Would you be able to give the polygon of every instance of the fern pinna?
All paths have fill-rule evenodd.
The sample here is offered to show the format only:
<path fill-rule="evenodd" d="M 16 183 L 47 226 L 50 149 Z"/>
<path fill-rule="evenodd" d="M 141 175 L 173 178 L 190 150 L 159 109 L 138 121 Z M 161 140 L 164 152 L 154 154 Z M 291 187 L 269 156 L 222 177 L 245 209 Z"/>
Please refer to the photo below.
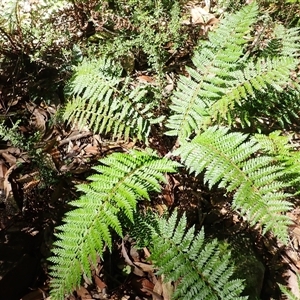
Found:
<path fill-rule="evenodd" d="M 167 220 L 163 218 L 158 219 L 158 230 L 153 230 L 153 241 L 150 258 L 159 269 L 158 274 L 165 274 L 165 281 L 171 281 L 178 282 L 177 287 L 171 299 L 207 299 L 211 300 L 228 299 L 246 299 L 248 298 L 239 296 L 244 289 L 242 280 L 231 280 L 230 278 L 234 271 L 234 267 L 230 261 L 230 255 L 229 251 L 222 254 L 218 246 L 218 241 L 214 240 L 210 242 L 204 241 L 204 231 L 202 230 L 196 236 L 194 226 L 187 230 L 187 222 L 185 214 L 177 223 L 177 214 L 176 212 Z"/>
<path fill-rule="evenodd" d="M 84 60 L 76 69 L 72 80 L 71 80 L 67 89 L 70 99 L 65 108 L 64 119 L 70 122 L 77 122 L 80 127 L 87 125 L 93 132 L 103 134 L 111 134 L 112 138 L 122 138 L 127 140 L 129 137 L 136 138 L 140 140 L 147 141 L 151 129 L 151 125 L 162 121 L 164 117 L 155 115 L 155 108 L 152 99 L 148 94 L 148 87 L 134 83 L 131 83 L 129 79 L 122 77 L 122 68 L 116 63 L 108 59 L 101 58 L 96 60 Z"/>
<path fill-rule="evenodd" d="M 133 151 L 129 153 L 114 153 L 101 160 L 99 165 L 93 168 L 100 174 L 93 175 L 88 178 L 92 183 L 79 185 L 78 190 L 84 193 L 79 199 L 70 203 L 77 209 L 68 212 L 64 220 L 65 224 L 56 228 L 60 231 L 57 235 L 58 239 L 55 243 L 56 248 L 52 252 L 56 255 L 49 260 L 55 264 L 52 266 L 51 299 L 63 300 L 65 294 L 69 293 L 80 284 L 82 272 L 89 277 L 91 273 L 90 268 L 96 261 L 97 254 L 101 255 L 105 246 L 112 247 L 111 229 L 122 237 L 122 226 L 118 217 L 121 212 L 132 222 L 134 221 L 133 214 L 136 208 L 137 201 L 141 199 L 149 199 L 149 191 L 160 191 L 160 183 L 165 181 L 164 172 L 175 172 L 175 168 L 180 165 L 167 159 L 158 157 L 153 153 Z"/>
<path fill-rule="evenodd" d="M 289 185 L 280 180 L 284 174 L 281 166 L 275 163 L 274 158 L 266 155 L 258 154 L 262 147 L 253 139 L 247 140 L 248 136 L 244 134 L 236 132 L 228 133 L 229 128 L 221 127 L 210 127 L 204 132 L 196 137 L 190 142 L 183 142 L 180 148 L 175 151 L 173 155 L 180 155 L 182 161 L 188 168 L 192 172 L 198 174 L 205 170 L 204 179 L 211 187 L 216 184 L 220 187 L 226 188 L 227 192 L 234 192 L 233 201 L 233 207 L 238 210 L 249 219 L 251 224 L 260 223 L 263 227 L 263 232 L 270 230 L 285 243 L 288 237 L 287 228 L 291 221 L 284 213 L 291 209 L 292 204 L 286 200 L 290 195 L 283 192 L 281 190 Z"/>

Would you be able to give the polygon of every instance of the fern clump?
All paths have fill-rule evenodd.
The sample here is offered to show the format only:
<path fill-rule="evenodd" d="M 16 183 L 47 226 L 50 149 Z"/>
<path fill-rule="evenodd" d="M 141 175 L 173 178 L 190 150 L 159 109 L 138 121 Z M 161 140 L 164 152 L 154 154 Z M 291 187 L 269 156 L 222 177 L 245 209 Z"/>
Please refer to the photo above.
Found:
<path fill-rule="evenodd" d="M 89 277 L 91 276 L 90 265 L 96 263 L 97 254 L 102 255 L 105 246 L 111 249 L 112 245 L 111 230 L 122 236 L 122 225 L 118 217 L 120 213 L 125 215 L 130 221 L 134 222 L 133 214 L 136 209 L 137 200 L 149 199 L 149 191 L 160 191 L 160 183 L 165 181 L 164 172 L 174 172 L 179 164 L 166 159 L 157 157 L 154 153 L 149 153 L 137 151 L 133 151 L 129 154 L 121 153 L 114 153 L 101 160 L 99 165 L 93 168 L 99 173 L 89 177 L 92 183 L 79 185 L 78 190 L 85 193 L 77 200 L 70 203 L 77 208 L 67 213 L 63 225 L 56 228 L 60 231 L 57 235 L 58 239 L 55 243 L 56 248 L 52 252 L 56 255 L 49 260 L 54 263 L 51 274 L 54 278 L 51 283 L 51 293 L 52 299 L 63 299 L 64 295 L 71 292 L 75 287 L 79 286 L 82 272 Z"/>
<path fill-rule="evenodd" d="M 186 231 L 187 221 L 185 214 L 177 224 L 177 214 L 176 212 L 167 220 L 163 218 L 158 220 L 158 230 L 153 232 L 153 244 L 151 258 L 154 263 L 159 269 L 158 274 L 165 274 L 165 281 L 170 281 L 179 282 L 172 299 L 237 299 L 248 299 L 240 296 L 244 288 L 242 280 L 229 280 L 234 271 L 234 267 L 230 262 L 230 251 L 222 255 L 218 245 L 218 241 L 214 240 L 211 242 L 205 242 L 203 229 L 196 236 L 194 226 Z"/>

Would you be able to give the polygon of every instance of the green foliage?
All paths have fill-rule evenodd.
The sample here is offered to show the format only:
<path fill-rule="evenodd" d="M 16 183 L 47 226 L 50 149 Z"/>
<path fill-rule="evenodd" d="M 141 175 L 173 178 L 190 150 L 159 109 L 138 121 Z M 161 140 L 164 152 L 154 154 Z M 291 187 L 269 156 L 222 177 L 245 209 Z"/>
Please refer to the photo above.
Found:
<path fill-rule="evenodd" d="M 197 70 L 190 68 L 186 68 L 191 78 L 181 76 L 177 85 L 177 89 L 172 98 L 172 103 L 170 107 L 174 114 L 168 120 L 167 126 L 170 130 L 166 134 L 175 136 L 177 135 L 181 138 L 189 137 L 194 132 L 199 130 L 203 126 L 205 117 L 210 115 L 209 109 L 211 105 L 227 94 L 231 90 L 234 85 L 233 71 L 240 66 L 240 58 L 246 43 L 245 37 L 249 32 L 251 26 L 254 22 L 257 15 L 257 5 L 251 5 L 225 19 L 217 29 L 209 34 L 209 40 L 205 42 L 201 43 L 194 55 L 193 62 Z"/>
<path fill-rule="evenodd" d="M 205 170 L 204 176 L 204 180 L 211 187 L 216 184 L 220 187 L 226 188 L 227 192 L 234 192 L 233 201 L 233 207 L 238 210 L 247 217 L 251 224 L 259 223 L 263 225 L 263 232 L 270 230 L 283 241 L 286 242 L 288 238 L 287 227 L 291 222 L 290 220 L 284 213 L 291 209 L 292 204 L 284 200 L 290 195 L 281 192 L 287 185 L 279 180 L 283 175 L 282 166 L 274 164 L 272 157 L 261 155 L 254 157 L 260 149 L 259 144 L 251 139 L 247 141 L 247 135 L 239 133 L 229 133 L 227 128 L 210 127 L 203 133 L 197 136 L 190 142 L 184 142 L 181 147 L 174 152 L 174 155 L 180 155 L 183 163 L 187 166 L 190 171 L 198 174 Z"/>
<path fill-rule="evenodd" d="M 99 165 L 93 168 L 98 173 L 87 178 L 93 182 L 86 184 L 78 185 L 78 190 L 85 193 L 77 200 L 70 203 L 77 208 L 67 214 L 64 220 L 65 224 L 58 227 L 60 231 L 57 235 L 59 239 L 55 244 L 56 247 L 53 252 L 56 255 L 50 259 L 54 263 L 51 274 L 54 278 L 51 284 L 52 290 L 51 295 L 52 299 L 63 299 L 65 293 L 70 293 L 75 287 L 79 285 L 82 273 L 89 277 L 91 276 L 90 265 L 95 265 L 97 254 L 102 255 L 105 245 L 111 248 L 112 244 L 111 230 L 115 231 L 119 236 L 122 236 L 122 225 L 118 217 L 119 213 L 123 214 L 133 223 L 133 214 L 136 209 L 136 204 L 138 200 L 145 199 L 149 199 L 149 191 L 160 191 L 160 183 L 165 181 L 164 172 L 175 172 L 175 168 L 180 165 L 164 158 L 159 158 L 153 153 L 149 153 L 137 151 L 133 151 L 129 154 L 121 153 L 114 153 L 101 160 Z"/>
<path fill-rule="evenodd" d="M 141 0 L 137 1 L 133 1 L 114 1 L 107 6 L 103 5 L 102 10 L 102 21 L 104 26 L 103 30 L 90 37 L 93 42 L 98 42 L 101 47 L 101 52 L 106 54 L 108 57 L 116 59 L 125 58 L 129 56 L 139 57 L 147 64 L 149 69 L 154 71 L 163 77 L 163 69 L 165 62 L 169 59 L 170 55 L 164 47 L 169 43 L 172 51 L 174 51 L 182 45 L 185 35 L 182 33 L 180 25 L 180 8 L 179 1 L 171 1 L 169 0 L 163 1 Z"/>
<path fill-rule="evenodd" d="M 80 126 L 88 125 L 93 131 L 102 134 L 110 133 L 113 139 L 122 137 L 127 140 L 130 137 L 136 138 L 147 141 L 151 128 L 151 124 L 156 124 L 162 121 L 164 117 L 160 116 L 156 117 L 154 112 L 155 106 L 148 87 L 140 85 L 134 86 L 130 84 L 129 79 L 121 78 L 122 69 L 110 60 L 102 59 L 92 61 L 84 60 L 75 70 L 74 76 L 69 86 L 69 92 L 72 99 L 65 108 L 64 119 L 70 122 L 78 122 Z"/>
<path fill-rule="evenodd" d="M 249 126 L 253 128 L 261 118 L 265 127 L 276 107 L 278 114 L 272 117 L 279 123 L 291 122 L 288 113 L 296 115 L 299 104 L 299 88 L 292 78 L 292 72 L 298 67 L 298 30 L 286 30 L 281 26 L 277 27 L 264 49 L 252 49 L 254 39 L 251 34 L 259 12 L 258 5 L 254 2 L 224 19 L 215 30 L 209 33 L 207 40 L 198 43 L 192 61 L 194 67 L 185 67 L 189 76 L 180 76 L 169 107 L 169 116 L 166 123 L 167 135 L 178 137 L 179 148 L 169 155 L 178 156 L 191 173 L 204 173 L 204 183 L 226 189 L 228 195 L 233 197 L 232 207 L 247 217 L 251 225 L 258 223 L 263 227 L 263 233 L 271 231 L 284 242 L 288 241 L 287 229 L 290 221 L 286 213 L 293 205 L 286 199 L 291 195 L 287 192 L 297 181 L 298 168 L 293 165 L 299 161 L 299 157 L 288 144 L 288 140 L 276 132 L 267 137 L 263 135 L 250 136 L 239 132 L 232 132 L 229 126 L 237 128 Z M 149 191 L 160 191 L 160 183 L 165 181 L 164 172 L 174 172 L 179 164 L 167 158 L 160 158 L 152 153 L 133 151 L 125 154 L 115 153 L 102 159 L 94 171 L 98 173 L 89 177 L 90 183 L 78 186 L 83 195 L 71 204 L 77 208 L 67 214 L 64 220 L 65 224 L 59 227 L 58 240 L 55 245 L 52 272 L 52 299 L 60 299 L 79 285 L 82 273 L 89 277 L 91 264 L 95 263 L 97 254 L 102 255 L 105 246 L 112 247 L 112 231 L 123 237 L 124 228 L 137 238 L 140 246 L 151 243 L 152 247 L 152 257 L 162 274 L 170 281 L 178 281 L 178 286 L 174 295 L 174 299 L 238 299 L 243 287 L 241 280 L 230 280 L 234 268 L 229 264 L 230 255 L 219 250 L 217 240 L 205 244 L 203 231 L 196 235 L 193 227 L 188 230 L 185 216 L 177 223 L 176 213 L 167 221 L 163 219 L 146 224 L 147 217 L 141 217 L 136 208 L 138 200 L 150 198 Z M 146 143 L 151 137 L 152 124 L 161 125 L 160 107 L 151 85 L 142 85 L 133 80 L 130 69 L 124 66 L 124 60 L 132 55 L 136 57 L 140 50 L 147 55 L 147 63 L 160 75 L 167 58 L 166 52 L 160 50 L 170 39 L 174 39 L 174 48 L 180 44 L 179 5 L 176 1 L 131 1 L 112 1 L 101 3 L 104 31 L 89 38 L 89 42 L 96 45 L 91 58 L 77 60 L 73 76 L 66 89 L 70 101 L 65 108 L 64 119 L 112 138 L 137 139 Z M 133 232 L 128 224 L 135 221 L 141 233 Z M 173 26 L 163 25 L 167 19 Z M 121 20 L 127 23 L 128 27 L 121 25 Z"/>
<path fill-rule="evenodd" d="M 244 7 L 241 11 L 227 17 L 216 30 L 209 34 L 209 40 L 200 44 L 193 58 L 193 63 L 196 69 L 192 68 L 187 68 L 190 77 L 181 76 L 177 85 L 177 89 L 174 93 L 170 107 L 173 113 L 166 124 L 169 129 L 166 134 L 185 138 L 205 127 L 215 123 L 235 126 L 235 121 L 238 117 L 243 126 L 251 126 L 258 117 L 257 108 L 265 99 L 260 98 L 261 94 L 270 93 L 269 102 L 263 105 L 262 112 L 269 111 L 279 102 L 277 96 L 273 101 L 271 95 L 277 92 L 285 93 L 288 85 L 291 84 L 290 89 L 294 90 L 290 76 L 291 71 L 295 69 L 298 62 L 296 58 L 299 47 L 296 43 L 299 39 L 295 30 L 289 31 L 289 36 L 294 37 L 290 40 L 279 33 L 282 39 L 277 50 L 276 56 L 267 56 L 250 59 L 246 51 L 247 42 L 251 28 L 256 19 L 258 12 L 256 3 Z M 296 115 L 299 101 L 296 97 L 297 103 L 294 111 Z M 282 115 L 278 116 L 282 121 Z"/>
<path fill-rule="evenodd" d="M 158 230 L 153 232 L 153 245 L 150 258 L 159 269 L 158 274 L 165 274 L 165 281 L 171 281 L 178 282 L 177 288 L 172 298 L 173 299 L 247 299 L 247 297 L 239 297 L 244 288 L 241 280 L 230 280 L 235 268 L 230 263 L 230 251 L 223 253 L 218 247 L 218 241 L 205 242 L 203 229 L 196 236 L 194 226 L 187 230 L 187 220 L 185 215 L 177 222 L 177 214 L 176 212 L 167 220 L 163 218 L 158 220 Z"/>

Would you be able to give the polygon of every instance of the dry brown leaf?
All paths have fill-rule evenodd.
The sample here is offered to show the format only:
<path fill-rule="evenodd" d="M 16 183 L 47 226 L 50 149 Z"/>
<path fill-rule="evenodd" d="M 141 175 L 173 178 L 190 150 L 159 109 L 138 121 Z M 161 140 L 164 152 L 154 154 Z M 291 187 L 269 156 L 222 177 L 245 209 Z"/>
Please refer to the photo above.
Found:
<path fill-rule="evenodd" d="M 153 287 L 153 292 L 155 292 L 157 294 L 161 296 L 163 292 L 161 277 L 159 277 L 155 284 L 154 289 Z M 153 300 L 157 300 L 157 296 L 156 295 L 152 295 L 153 299 L 152 297 Z"/>
<path fill-rule="evenodd" d="M 2 156 L 6 161 L 9 165 L 15 165 L 17 161 L 17 158 L 14 156 L 8 153 L 3 152 L 1 155 L 2 155 Z"/>
<path fill-rule="evenodd" d="M 90 144 L 88 144 L 85 148 L 84 146 L 84 151 L 87 155 L 91 154 L 89 155 L 98 155 L 99 153 L 99 148 L 95 146 L 93 146 Z"/>
<path fill-rule="evenodd" d="M 46 129 L 46 123 L 48 120 L 48 116 L 47 112 L 43 109 L 33 104 L 27 103 L 26 102 L 26 107 L 28 110 L 32 115 L 30 119 L 30 125 L 37 129 L 43 133 L 45 133 Z"/>
<path fill-rule="evenodd" d="M 4 177 L 7 171 L 8 170 L 6 166 L 2 160 L 0 160 L 0 178 L 3 178 L 4 181 Z"/>
<path fill-rule="evenodd" d="M 297 278 L 296 274 L 290 270 L 287 270 L 284 275 L 286 279 L 287 278 L 288 278 L 287 285 L 288 289 L 289 287 L 291 291 L 299 300 L 300 298 L 300 293 Z"/>
<path fill-rule="evenodd" d="M 152 294 L 151 292 L 153 292 L 154 285 L 149 279 L 145 278 L 139 278 L 135 276 L 131 278 L 131 284 L 138 294 L 140 294 L 144 296 L 148 296 Z"/>
<path fill-rule="evenodd" d="M 92 296 L 90 294 L 86 288 L 82 287 L 80 287 L 80 288 L 76 290 L 77 294 L 80 298 L 82 300 L 93 300 Z"/>
<path fill-rule="evenodd" d="M 136 262 L 138 261 L 134 262 L 134 266 L 135 265 L 141 269 L 145 272 L 147 273 L 152 272 L 154 272 L 154 266 L 152 265 L 141 262 Z"/>
<path fill-rule="evenodd" d="M 171 300 L 172 298 L 172 296 L 174 292 L 174 287 L 171 282 L 164 282 L 163 276 L 162 278 L 162 282 L 163 296 L 164 300 Z"/>
<path fill-rule="evenodd" d="M 142 76 L 137 76 L 136 78 L 139 82 L 144 83 L 148 83 L 152 84 L 155 83 L 155 79 L 153 77 L 145 75 L 140 75 Z"/>
<path fill-rule="evenodd" d="M 103 292 L 101 291 L 107 287 L 107 286 L 105 282 L 99 277 L 95 275 L 94 278 L 94 279 L 98 292 Z"/>

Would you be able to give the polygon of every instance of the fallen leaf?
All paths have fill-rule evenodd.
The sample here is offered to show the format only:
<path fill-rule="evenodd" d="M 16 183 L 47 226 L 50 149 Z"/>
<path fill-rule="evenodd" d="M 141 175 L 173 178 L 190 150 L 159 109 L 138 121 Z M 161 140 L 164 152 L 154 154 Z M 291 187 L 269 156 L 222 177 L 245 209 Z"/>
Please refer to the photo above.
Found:
<path fill-rule="evenodd" d="M 90 155 L 88 154 L 93 155 L 98 155 L 99 153 L 99 148 L 95 146 L 93 146 L 90 144 L 89 144 L 83 149 L 85 153 L 85 154 Z"/>
<path fill-rule="evenodd" d="M 154 272 L 154 266 L 152 265 L 141 262 L 134 262 L 134 265 L 138 266 L 140 269 L 147 273 L 152 272 Z"/>
<path fill-rule="evenodd" d="M 9 165 L 15 165 L 17 160 L 16 157 L 8 153 L 3 152 L 1 155 L 2 155 L 2 156 Z"/>
<path fill-rule="evenodd" d="M 80 288 L 76 290 L 77 294 L 80 298 L 82 300 L 93 300 L 92 296 L 90 294 L 86 288 L 82 287 L 80 287 Z"/>
<path fill-rule="evenodd" d="M 96 275 L 95 274 L 94 279 L 98 292 L 103 292 L 101 291 L 107 287 L 106 283 L 98 276 Z"/>
<path fill-rule="evenodd" d="M 164 279 L 162 275 L 162 283 L 163 295 L 163 299 L 166 300 L 171 300 L 172 296 L 174 292 L 174 287 L 171 282 L 164 282 Z"/>

